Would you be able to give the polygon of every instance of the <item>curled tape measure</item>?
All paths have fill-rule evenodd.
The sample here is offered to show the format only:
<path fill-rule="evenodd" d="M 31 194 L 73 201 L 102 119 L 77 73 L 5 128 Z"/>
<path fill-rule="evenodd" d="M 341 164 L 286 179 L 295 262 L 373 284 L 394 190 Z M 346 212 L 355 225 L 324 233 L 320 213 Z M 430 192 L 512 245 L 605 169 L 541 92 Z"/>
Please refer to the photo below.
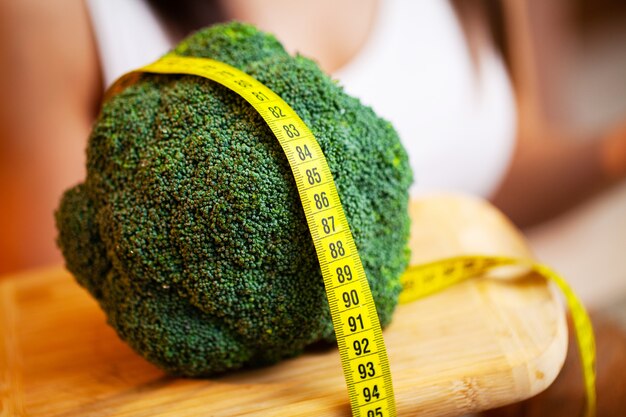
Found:
<path fill-rule="evenodd" d="M 242 71 L 221 62 L 205 58 L 167 55 L 157 61 L 123 76 L 105 93 L 105 100 L 135 82 L 141 73 L 184 74 L 200 76 L 217 82 L 238 94 L 253 106 L 273 131 L 285 153 L 293 173 L 319 261 L 329 304 L 353 415 L 367 417 L 396 417 L 395 401 L 388 358 L 376 309 L 366 276 L 328 164 L 314 136 L 294 110 L 270 89 Z M 595 346 L 590 321 L 582 305 L 565 281 L 547 267 L 520 260 L 500 257 L 464 256 L 409 268 L 401 278 L 404 288 L 399 301 L 405 303 L 441 290 L 464 279 L 483 274 L 490 269 L 506 265 L 526 265 L 547 279 L 557 284 L 564 294 L 572 313 L 582 360 L 587 398 L 586 416 L 593 417 L 595 410 Z"/>

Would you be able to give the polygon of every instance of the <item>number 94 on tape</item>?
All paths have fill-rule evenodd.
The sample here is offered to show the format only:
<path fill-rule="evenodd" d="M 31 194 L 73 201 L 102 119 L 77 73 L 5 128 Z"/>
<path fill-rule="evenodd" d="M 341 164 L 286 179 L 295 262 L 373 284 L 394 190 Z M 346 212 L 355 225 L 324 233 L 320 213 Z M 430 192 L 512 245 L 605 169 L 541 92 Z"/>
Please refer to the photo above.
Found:
<path fill-rule="evenodd" d="M 390 414 L 387 409 L 387 404 L 384 400 L 387 394 L 385 391 L 385 384 L 383 378 L 380 377 L 360 384 L 359 383 L 357 388 L 360 413 L 361 416 L 372 417 L 388 417 Z"/>

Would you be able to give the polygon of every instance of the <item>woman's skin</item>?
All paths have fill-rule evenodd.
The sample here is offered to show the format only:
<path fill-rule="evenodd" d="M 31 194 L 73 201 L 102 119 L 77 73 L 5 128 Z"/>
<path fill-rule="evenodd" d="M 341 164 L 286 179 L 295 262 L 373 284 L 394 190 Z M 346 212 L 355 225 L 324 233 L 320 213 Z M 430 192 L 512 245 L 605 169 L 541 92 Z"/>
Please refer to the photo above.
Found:
<path fill-rule="evenodd" d="M 56 233 L 52 214 L 63 191 L 84 177 L 84 151 L 92 122 L 97 113 L 102 94 L 102 77 L 95 41 L 85 4 L 72 0 L 49 2 L 33 0 L 13 0 L 0 2 L 0 124 L 0 189 L 3 193 L 0 208 L 0 273 L 60 261 L 60 255 L 54 243 Z M 626 169 L 626 129 L 614 130 L 608 139 L 580 142 L 549 131 L 528 108 L 534 108 L 525 91 L 532 90 L 513 74 L 518 93 L 519 127 L 516 152 L 506 178 L 492 200 L 519 224 L 531 224 L 563 211 L 607 185 L 624 177 Z M 299 51 L 307 56 L 314 56 L 325 71 L 332 72 L 349 62 L 366 42 L 375 20 L 379 0 L 322 0 L 315 2 L 295 2 L 287 0 L 231 0 L 223 5 L 228 18 L 244 20 L 277 34 L 291 52 Z M 464 12 L 469 49 L 482 48 L 489 42 L 482 13 L 470 10 Z"/>
<path fill-rule="evenodd" d="M 96 47 L 84 4 L 73 0 L 62 0 L 51 2 L 32 0 L 0 1 L 0 189 L 2 193 L 0 208 L 0 273 L 40 265 L 60 262 L 60 255 L 54 242 L 56 236 L 53 215 L 62 192 L 83 178 L 86 140 L 101 97 L 102 84 Z"/>

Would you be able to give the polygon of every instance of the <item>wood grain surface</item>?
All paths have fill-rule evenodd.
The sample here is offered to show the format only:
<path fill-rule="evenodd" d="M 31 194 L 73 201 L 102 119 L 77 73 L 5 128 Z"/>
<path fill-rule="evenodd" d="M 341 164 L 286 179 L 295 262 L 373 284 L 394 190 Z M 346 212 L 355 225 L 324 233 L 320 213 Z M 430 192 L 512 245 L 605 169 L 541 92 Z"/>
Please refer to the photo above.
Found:
<path fill-rule="evenodd" d="M 186 379 L 169 377 L 136 354 L 118 338 L 94 300 L 59 266 L 8 277 L 0 282 L 0 403 L 2 415 L 66 417 L 81 416 L 188 416 L 281 415 L 350 416 L 350 407 L 336 347 L 312 349 L 300 357 L 282 362 L 274 366 L 238 372 L 211 379 Z M 384 331 L 395 388 L 399 416 L 455 416 L 514 402 L 538 393 L 552 382 L 561 368 L 567 347 L 567 331 L 563 309 L 554 291 L 539 277 L 525 276 L 515 280 L 487 278 L 471 280 L 428 298 L 398 307 L 392 325 Z M 463 197 L 439 196 L 411 202 L 413 262 L 422 262 L 463 253 L 479 253 L 529 257 L 523 238 L 498 212 L 483 202 Z"/>

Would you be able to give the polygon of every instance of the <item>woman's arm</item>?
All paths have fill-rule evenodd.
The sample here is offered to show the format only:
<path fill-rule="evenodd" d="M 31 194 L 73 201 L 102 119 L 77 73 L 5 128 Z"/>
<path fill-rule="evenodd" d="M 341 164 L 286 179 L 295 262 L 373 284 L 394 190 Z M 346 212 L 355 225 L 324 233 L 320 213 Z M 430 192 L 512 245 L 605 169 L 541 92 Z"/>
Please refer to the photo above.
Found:
<path fill-rule="evenodd" d="M 581 140 L 552 133 L 546 130 L 529 133 L 520 131 L 517 137 L 517 147 L 507 174 L 496 193 L 492 198 L 493 203 L 503 211 L 519 226 L 529 226 L 548 219 L 562 213 L 623 178 L 626 171 L 626 131 L 615 130 L 612 135 L 599 138 L 586 138 Z"/>
<path fill-rule="evenodd" d="M 546 220 L 563 212 L 626 176 L 626 124 L 609 130 L 604 134 L 594 138 L 578 138 L 555 130 L 546 122 L 541 105 L 537 68 L 534 49 L 536 44 L 531 35 L 531 26 L 529 21 L 528 2 L 503 2 L 507 32 L 510 67 L 516 93 L 518 112 L 518 127 L 516 151 L 506 177 L 491 200 L 520 226 L 528 226 Z"/>
<path fill-rule="evenodd" d="M 0 156 L 0 189 L 2 194 L 0 208 L 0 273 L 28 266 L 60 260 L 59 255 L 54 243 L 56 235 L 53 214 L 63 190 L 77 182 L 83 177 L 84 149 L 101 91 L 100 73 L 97 54 L 85 7 L 82 1 L 66 0 L 50 2 L 31 0 L 14 0 L 0 2 Z"/>

